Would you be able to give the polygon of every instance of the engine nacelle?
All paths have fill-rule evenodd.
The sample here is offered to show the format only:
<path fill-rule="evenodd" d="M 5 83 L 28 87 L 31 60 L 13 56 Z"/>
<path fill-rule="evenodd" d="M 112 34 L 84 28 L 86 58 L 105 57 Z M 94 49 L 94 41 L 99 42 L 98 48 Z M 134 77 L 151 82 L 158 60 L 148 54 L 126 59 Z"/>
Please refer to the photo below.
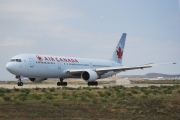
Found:
<path fill-rule="evenodd" d="M 90 71 L 86 71 L 82 72 L 81 77 L 82 79 L 88 82 L 90 82 L 95 81 L 98 77 L 97 73 L 94 71 L 88 70 Z"/>
<path fill-rule="evenodd" d="M 47 80 L 47 78 L 30 78 L 28 79 L 32 82 L 41 82 L 45 80 Z"/>

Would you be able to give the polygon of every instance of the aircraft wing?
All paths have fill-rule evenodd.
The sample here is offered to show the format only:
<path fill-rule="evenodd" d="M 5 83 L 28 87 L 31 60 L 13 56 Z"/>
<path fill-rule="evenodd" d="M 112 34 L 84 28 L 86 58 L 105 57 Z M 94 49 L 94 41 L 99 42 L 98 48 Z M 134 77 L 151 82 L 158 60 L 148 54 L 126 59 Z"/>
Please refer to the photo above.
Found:
<path fill-rule="evenodd" d="M 115 72 L 119 72 L 128 70 L 139 69 L 149 68 L 155 66 L 164 65 L 173 64 L 177 64 L 175 63 L 167 63 L 153 64 L 151 63 L 149 64 L 142 65 L 138 66 L 132 66 L 126 67 L 128 66 L 123 66 L 109 67 L 100 68 L 90 69 L 79 69 L 67 70 L 67 73 L 71 74 L 75 74 L 73 75 L 77 74 L 81 74 L 83 71 L 90 70 L 97 72 L 97 74 L 101 75 L 108 72 L 112 71 Z"/>

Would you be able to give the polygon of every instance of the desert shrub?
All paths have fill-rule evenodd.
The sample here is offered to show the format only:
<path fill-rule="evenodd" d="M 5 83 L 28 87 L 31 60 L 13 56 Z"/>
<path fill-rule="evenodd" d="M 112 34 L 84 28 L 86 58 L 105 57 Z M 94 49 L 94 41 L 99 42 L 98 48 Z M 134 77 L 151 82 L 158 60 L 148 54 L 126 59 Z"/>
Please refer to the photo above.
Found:
<path fill-rule="evenodd" d="M 35 87 L 37 88 L 33 88 L 38 91 L 39 90 L 41 89 L 39 87 Z"/>
<path fill-rule="evenodd" d="M 19 91 L 24 92 L 25 92 L 25 89 L 22 89 Z"/>
<path fill-rule="evenodd" d="M 11 89 L 6 89 L 6 93 L 10 93 L 11 91 Z"/>
<path fill-rule="evenodd" d="M 65 88 L 68 90 L 76 90 L 76 88 L 68 87 Z"/>
<path fill-rule="evenodd" d="M 133 96 L 132 93 L 127 93 L 127 96 Z"/>
<path fill-rule="evenodd" d="M 94 99 L 92 102 L 93 104 L 97 104 L 98 103 L 97 99 Z"/>
<path fill-rule="evenodd" d="M 160 88 L 164 88 L 165 86 L 164 85 L 160 85 Z"/>
<path fill-rule="evenodd" d="M 145 99 L 149 97 L 147 95 L 143 95 L 142 94 L 141 98 Z"/>
<path fill-rule="evenodd" d="M 4 93 L 0 93 L 0 97 L 3 97 L 4 95 Z"/>
<path fill-rule="evenodd" d="M 27 100 L 27 94 L 19 94 L 18 97 L 21 101 L 23 101 Z"/>
<path fill-rule="evenodd" d="M 175 85 L 172 87 L 176 88 L 180 88 L 180 85 Z"/>
<path fill-rule="evenodd" d="M 47 88 L 42 88 L 42 90 L 41 91 L 45 93 L 47 92 L 46 89 Z"/>
<path fill-rule="evenodd" d="M 76 90 L 76 88 L 69 87 L 63 86 L 62 89 L 69 90 Z"/>
<path fill-rule="evenodd" d="M 122 85 L 118 86 L 114 86 L 111 88 L 115 90 L 113 91 L 120 92 L 122 90 L 123 90 L 127 89 L 123 86 Z"/>
<path fill-rule="evenodd" d="M 120 93 L 116 93 L 116 96 L 120 98 L 122 98 L 126 96 L 126 93 L 124 92 L 118 92 Z"/>
<path fill-rule="evenodd" d="M 25 89 L 25 93 L 28 94 L 32 91 L 29 89 Z"/>
<path fill-rule="evenodd" d="M 90 99 L 96 98 L 95 97 L 95 95 L 89 92 L 84 92 L 81 94 L 85 96 Z"/>
<path fill-rule="evenodd" d="M 81 101 L 87 101 L 87 98 L 85 96 L 81 95 L 80 98 Z"/>
<path fill-rule="evenodd" d="M 159 87 L 153 85 L 149 87 L 151 89 L 155 89 Z"/>
<path fill-rule="evenodd" d="M 155 96 L 158 92 L 159 93 L 157 89 L 153 89 L 155 90 L 152 90 L 152 92 Z"/>
<path fill-rule="evenodd" d="M 141 92 L 147 91 L 147 88 L 143 87 L 140 88 Z"/>
<path fill-rule="evenodd" d="M 40 94 L 31 94 L 31 98 L 32 98 L 36 100 L 41 100 L 42 99 L 42 95 Z"/>
<path fill-rule="evenodd" d="M 93 89 L 90 87 L 84 87 L 84 89 L 91 91 Z"/>
<path fill-rule="evenodd" d="M 5 88 L 0 88 L 0 93 L 5 93 L 6 92 Z"/>
<path fill-rule="evenodd" d="M 14 91 L 20 91 L 20 89 L 14 87 Z"/>
<path fill-rule="evenodd" d="M 69 96 L 68 99 L 70 101 L 75 101 L 76 103 L 76 98 L 72 96 Z"/>
<path fill-rule="evenodd" d="M 111 96 L 111 93 L 109 91 L 105 91 L 105 96 L 109 96 L 107 97 Z"/>
<path fill-rule="evenodd" d="M 11 101 L 11 98 L 9 96 L 5 96 L 3 97 L 4 101 Z"/>
<path fill-rule="evenodd" d="M 102 88 L 107 89 L 107 87 L 105 86 Z"/>
<path fill-rule="evenodd" d="M 100 91 L 96 92 L 98 93 L 99 97 L 104 97 L 105 95 Z"/>
<path fill-rule="evenodd" d="M 101 89 L 98 87 L 94 87 L 91 89 Z"/>
<path fill-rule="evenodd" d="M 154 90 L 151 91 L 154 92 L 158 93 L 158 89 L 156 89 Z"/>
<path fill-rule="evenodd" d="M 138 94 L 138 91 L 134 89 L 133 89 L 130 91 L 134 94 Z"/>
<path fill-rule="evenodd" d="M 160 90 L 158 90 L 158 94 L 162 94 L 164 93 Z"/>
<path fill-rule="evenodd" d="M 167 113 L 165 109 L 163 109 L 157 108 L 156 111 L 157 113 L 166 114 Z"/>
<path fill-rule="evenodd" d="M 75 89 L 78 90 L 76 91 L 81 90 L 82 87 L 81 86 Z"/>
<path fill-rule="evenodd" d="M 67 99 L 71 96 L 65 92 L 62 93 L 62 97 L 63 99 Z"/>
<path fill-rule="evenodd" d="M 50 93 L 51 92 L 54 92 L 55 90 L 55 88 L 53 87 L 51 88 L 49 88 Z"/>
<path fill-rule="evenodd" d="M 167 89 L 172 91 L 173 90 L 177 89 L 173 86 L 168 86 L 168 88 Z"/>
<path fill-rule="evenodd" d="M 75 98 L 79 97 L 78 96 L 75 91 L 73 91 L 71 96 Z"/>
<path fill-rule="evenodd" d="M 162 93 L 167 94 L 171 94 L 173 92 L 170 90 L 166 89 L 162 91 L 164 92 Z"/>
<path fill-rule="evenodd" d="M 60 106 L 59 103 L 55 102 L 54 101 L 53 106 L 58 107 Z"/>
<path fill-rule="evenodd" d="M 180 94 L 180 90 L 176 91 Z"/>
<path fill-rule="evenodd" d="M 107 99 L 103 99 L 100 101 L 104 102 L 108 102 L 108 100 Z"/>
<path fill-rule="evenodd" d="M 149 90 L 145 90 L 143 91 L 145 95 L 148 95 L 152 92 Z"/>
<path fill-rule="evenodd" d="M 132 89 L 139 89 L 141 88 L 137 86 L 133 86 L 135 87 L 132 87 Z"/>
<path fill-rule="evenodd" d="M 54 96 L 51 94 L 49 93 L 44 96 L 48 99 L 54 99 Z"/>
<path fill-rule="evenodd" d="M 52 94 L 55 96 L 56 96 L 60 95 L 57 93 Z"/>
<path fill-rule="evenodd" d="M 68 87 L 62 86 L 62 89 L 66 89 L 64 90 L 68 89 Z"/>
<path fill-rule="evenodd" d="M 42 103 L 46 103 L 48 102 L 44 99 L 40 102 Z"/>

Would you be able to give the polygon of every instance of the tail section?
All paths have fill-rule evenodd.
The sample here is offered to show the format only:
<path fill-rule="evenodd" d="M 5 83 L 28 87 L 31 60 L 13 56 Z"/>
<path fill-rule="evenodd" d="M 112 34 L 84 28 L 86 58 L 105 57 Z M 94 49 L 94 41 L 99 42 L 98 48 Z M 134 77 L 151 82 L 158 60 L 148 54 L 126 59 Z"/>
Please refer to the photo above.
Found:
<path fill-rule="evenodd" d="M 126 33 L 123 33 L 117 45 L 112 57 L 111 60 L 119 63 L 122 64 L 122 60 L 124 49 L 126 37 Z"/>

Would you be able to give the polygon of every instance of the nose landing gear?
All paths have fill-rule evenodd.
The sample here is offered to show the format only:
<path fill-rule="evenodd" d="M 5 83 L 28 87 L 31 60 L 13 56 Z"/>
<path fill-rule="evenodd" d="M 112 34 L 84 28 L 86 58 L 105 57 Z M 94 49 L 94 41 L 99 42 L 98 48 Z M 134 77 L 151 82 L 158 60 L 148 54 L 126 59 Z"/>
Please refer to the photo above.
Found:
<path fill-rule="evenodd" d="M 23 86 L 23 82 L 21 80 L 21 76 L 17 76 L 15 77 L 19 80 L 18 81 L 17 85 L 19 86 Z"/>
<path fill-rule="evenodd" d="M 64 78 L 60 78 L 60 82 L 57 82 L 57 86 L 67 86 L 67 82 L 63 82 Z"/>
<path fill-rule="evenodd" d="M 23 82 L 18 82 L 17 85 L 19 86 L 23 86 Z"/>

